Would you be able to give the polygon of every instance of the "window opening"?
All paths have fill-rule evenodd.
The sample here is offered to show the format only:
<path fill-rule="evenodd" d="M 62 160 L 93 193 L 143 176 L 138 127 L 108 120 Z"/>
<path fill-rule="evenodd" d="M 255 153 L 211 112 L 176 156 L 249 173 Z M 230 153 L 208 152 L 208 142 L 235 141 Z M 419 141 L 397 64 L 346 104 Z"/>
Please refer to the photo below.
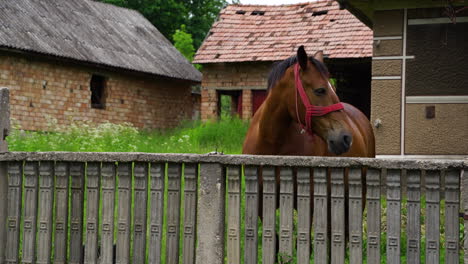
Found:
<path fill-rule="evenodd" d="M 92 75 L 91 82 L 90 80 L 91 100 L 91 107 L 97 109 L 104 109 L 105 107 L 105 94 L 106 78 L 103 76 L 96 75 Z"/>

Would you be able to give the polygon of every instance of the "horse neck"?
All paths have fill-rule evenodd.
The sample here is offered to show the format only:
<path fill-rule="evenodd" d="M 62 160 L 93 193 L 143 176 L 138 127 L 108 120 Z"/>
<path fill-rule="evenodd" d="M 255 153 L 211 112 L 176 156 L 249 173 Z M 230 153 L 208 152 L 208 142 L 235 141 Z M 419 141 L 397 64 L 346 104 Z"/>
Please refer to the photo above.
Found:
<path fill-rule="evenodd" d="M 266 141 L 270 143 L 278 142 L 281 137 L 285 134 L 292 120 L 288 111 L 287 106 L 284 102 L 284 99 L 280 92 L 276 92 L 272 90 L 265 101 L 262 110 L 262 116 L 259 122 L 259 132 L 261 138 Z"/>

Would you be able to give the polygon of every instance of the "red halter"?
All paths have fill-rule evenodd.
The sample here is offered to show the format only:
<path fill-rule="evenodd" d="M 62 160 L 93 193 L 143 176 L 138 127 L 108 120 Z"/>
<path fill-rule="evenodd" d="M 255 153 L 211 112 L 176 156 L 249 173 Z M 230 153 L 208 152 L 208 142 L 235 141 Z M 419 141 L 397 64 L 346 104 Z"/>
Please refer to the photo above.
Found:
<path fill-rule="evenodd" d="M 326 106 L 315 106 L 310 104 L 308 97 L 305 91 L 299 76 L 299 71 L 300 67 L 298 63 L 296 63 L 294 69 L 296 91 L 296 112 L 299 123 L 301 125 L 302 129 L 301 133 L 304 133 L 306 131 L 311 135 L 313 135 L 312 124 L 312 116 L 322 116 L 335 111 L 342 110 L 344 107 L 342 103 L 337 103 L 332 105 Z M 300 119 L 298 110 L 297 93 L 299 93 L 301 97 L 302 101 L 306 109 L 305 126 L 302 123 Z"/>

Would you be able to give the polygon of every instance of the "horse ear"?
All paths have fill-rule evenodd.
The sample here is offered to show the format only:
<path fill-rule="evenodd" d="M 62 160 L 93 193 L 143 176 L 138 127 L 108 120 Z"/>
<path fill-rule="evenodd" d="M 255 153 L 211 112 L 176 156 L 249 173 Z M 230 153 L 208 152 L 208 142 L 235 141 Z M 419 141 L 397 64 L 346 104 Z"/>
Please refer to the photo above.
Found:
<path fill-rule="evenodd" d="M 323 51 L 317 51 L 314 56 L 315 59 L 323 63 L 324 58 Z"/>
<path fill-rule="evenodd" d="M 306 70 L 307 69 L 308 57 L 303 45 L 302 45 L 298 48 L 297 53 L 297 60 L 302 70 Z"/>

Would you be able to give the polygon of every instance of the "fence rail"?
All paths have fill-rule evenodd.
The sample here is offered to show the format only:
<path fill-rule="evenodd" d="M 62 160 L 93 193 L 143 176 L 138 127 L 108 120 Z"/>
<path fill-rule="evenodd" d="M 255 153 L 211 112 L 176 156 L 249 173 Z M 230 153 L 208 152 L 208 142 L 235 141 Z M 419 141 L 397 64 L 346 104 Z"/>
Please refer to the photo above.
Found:
<path fill-rule="evenodd" d="M 352 158 L 285 157 L 219 155 L 161 154 L 127 153 L 75 153 L 59 152 L 37 153 L 7 152 L 0 156 L 0 182 L 7 185 L 6 199 L 0 201 L 8 210 L 1 218 L 6 222 L 4 236 L 0 241 L 6 241 L 5 252 L 0 258 L 2 263 L 162 263 L 227 263 L 257 263 L 261 259 L 263 263 L 301 263 L 345 263 L 345 258 L 351 263 L 380 263 L 382 258 L 388 263 L 399 263 L 403 252 L 409 263 L 419 263 L 423 253 L 427 263 L 439 263 L 441 257 L 448 263 L 459 263 L 463 250 L 465 220 L 459 218 L 461 208 L 467 213 L 467 193 L 460 188 L 467 187 L 467 160 L 403 160 Z M 362 199 L 363 189 L 367 190 L 365 204 Z M 402 191 L 402 183 L 406 183 L 406 191 Z M 365 186 L 360 180 L 366 177 Z M 387 246 L 382 251 L 382 242 Z"/>

